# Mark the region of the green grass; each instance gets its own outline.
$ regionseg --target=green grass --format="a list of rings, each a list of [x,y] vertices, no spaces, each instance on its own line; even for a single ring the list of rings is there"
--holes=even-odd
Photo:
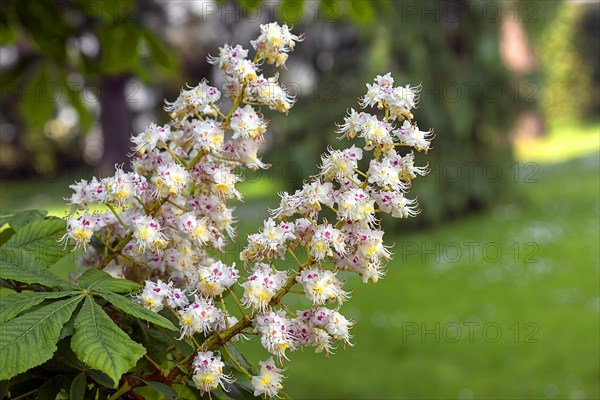
[[[4,181],[0,181],[0,212],[14,211],[38,208],[48,210],[50,215],[63,216],[69,210],[62,199],[69,196],[73,191],[67,187],[72,184],[74,180],[69,177],[61,177],[53,179],[37,178],[32,180]]]
[[[286,363],[286,391],[296,399],[415,399],[568,399],[599,399],[600,315],[600,253],[599,153],[587,157],[551,165],[541,165],[535,183],[518,183],[513,201],[504,203],[485,213],[464,218],[435,229],[386,238],[388,243],[395,242],[395,259],[390,264],[387,276],[377,284],[363,285],[356,276],[347,276],[347,287],[354,289],[352,297],[340,311],[357,321],[353,331],[355,347],[340,348],[329,359],[308,349],[290,353],[291,362]],[[43,204],[61,216],[65,209],[57,200],[68,194],[67,181],[12,184],[2,194],[0,211],[37,206],[35,196],[46,192]],[[259,221],[267,215],[266,207],[275,205],[276,182],[266,186],[254,185],[258,200],[237,207],[242,219],[239,242],[245,243],[245,233],[258,227],[249,221]],[[253,361],[265,359],[268,355],[255,340],[242,346]],[[291,300],[290,307],[305,307],[299,300]]]
[[[344,350],[327,359],[310,351],[292,353],[288,369],[287,391],[296,398],[403,398],[444,399],[459,398],[494,399],[599,398],[599,314],[600,308],[599,277],[599,199],[598,154],[589,158],[540,168],[538,183],[519,184],[520,201],[501,205],[488,213],[467,218],[434,230],[387,238],[396,243],[394,261],[390,263],[387,277],[376,285],[364,285],[355,277],[347,277],[354,294],[341,311],[358,321],[353,331],[355,346]],[[267,354],[256,344],[244,346],[255,360],[265,358]]]
[[[575,123],[566,123],[552,127],[547,135],[539,138],[517,138],[514,148],[517,161],[524,162],[558,162],[563,161],[587,154],[597,152],[600,148],[600,123],[594,123],[583,124]]]

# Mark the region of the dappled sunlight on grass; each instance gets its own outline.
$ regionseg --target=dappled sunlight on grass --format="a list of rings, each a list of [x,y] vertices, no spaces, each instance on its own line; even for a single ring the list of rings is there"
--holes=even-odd
[[[600,123],[586,125],[570,124],[566,124],[554,127],[550,131],[546,136],[535,138],[526,137],[517,139],[514,144],[515,156],[518,162],[560,162],[584,155],[594,153],[600,151]]]

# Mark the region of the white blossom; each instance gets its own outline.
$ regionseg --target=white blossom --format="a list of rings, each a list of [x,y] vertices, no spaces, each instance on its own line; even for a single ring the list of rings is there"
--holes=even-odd
[[[237,282],[239,275],[238,271],[235,268],[235,262],[232,266],[228,266],[219,260],[206,267],[199,267],[198,272],[198,281],[197,288],[203,295],[212,297],[220,295],[228,288]]]
[[[269,308],[269,303],[278,290],[284,285],[287,278],[287,273],[282,271],[277,271],[271,268],[268,264],[262,263],[256,263],[250,276],[241,286],[244,288],[244,294],[241,301],[247,306],[257,310],[264,311]]]
[[[216,389],[220,386],[226,391],[229,390],[227,385],[233,383],[233,378],[222,371],[225,365],[221,360],[220,354],[216,354],[211,351],[205,352],[198,352],[192,363],[194,370],[192,377],[192,379],[195,385],[202,393],[209,392]]]
[[[429,149],[431,141],[433,137],[433,133],[431,130],[427,131],[421,131],[416,124],[412,124],[405,120],[401,128],[397,129],[393,132],[400,142],[402,144],[413,147],[419,151],[424,151],[426,154]]]
[[[334,300],[340,303],[344,301],[349,294],[342,289],[343,282],[339,280],[334,272],[327,270],[321,270],[317,268],[310,268],[302,271],[299,276],[297,276],[296,281],[301,284],[307,297],[316,305],[321,305],[330,300]]]
[[[283,371],[275,365],[272,356],[268,360],[259,362],[260,368],[260,374],[251,378],[251,383],[254,389],[254,396],[280,397],[277,395],[283,387],[281,383],[284,377],[281,373]]]
[[[264,24],[260,26],[261,32],[260,36],[255,40],[250,43],[257,52],[258,56],[265,59],[267,63],[274,64],[279,67],[284,65],[288,57],[287,52],[294,50],[295,42],[302,41],[303,37],[292,34],[287,25],[280,25],[275,23]]]

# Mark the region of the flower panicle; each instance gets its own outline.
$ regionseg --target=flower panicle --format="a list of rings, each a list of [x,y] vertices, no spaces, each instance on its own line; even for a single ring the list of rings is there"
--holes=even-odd
[[[417,201],[408,196],[414,179],[427,174],[427,166],[415,166],[415,152],[428,153],[434,132],[420,130],[411,114],[418,104],[420,86],[395,86],[391,74],[378,75],[358,102],[362,112],[351,108],[335,129],[339,139],[353,142],[343,149],[329,148],[321,157],[319,171],[294,193],[280,192],[280,203],[256,234],[252,233],[238,256],[243,266],[225,262],[221,254],[236,235],[234,202],[244,200],[237,184],[242,181],[243,168],[269,168],[257,155],[268,134],[268,120],[257,106],[287,114],[296,100],[279,82],[279,75],[264,77],[260,67],[267,63],[281,68],[304,36],[293,34],[288,26],[273,23],[260,26],[260,36],[251,42],[254,58],[240,45],[223,45],[216,56],[209,56],[207,61],[220,69],[224,81],[223,92],[204,80],[195,86],[186,86],[175,100],[164,103],[172,121],[164,126],[152,124],[132,138],[130,171],[117,165],[113,176],[83,180],[70,186],[74,193],[66,200],[72,208],[63,241],[84,249],[83,266],[97,268],[117,277],[145,277],[143,289],[131,299],[154,313],[169,309],[180,324],[180,340],[186,340],[196,347],[191,379],[202,394],[228,388],[234,381],[217,350],[228,343],[255,334],[272,357],[260,362],[260,370],[247,372],[256,396],[277,397],[283,386],[282,365],[290,352],[308,346],[329,356],[339,345],[352,346],[350,330],[354,323],[339,312],[352,293],[344,288],[341,272],[358,274],[364,282],[376,282],[385,275],[387,262],[392,258],[391,246],[384,244],[380,213],[396,218],[415,217],[419,212]],[[291,294],[305,297],[306,309],[293,311],[286,303]],[[221,109],[223,97],[233,101],[231,110]],[[283,269],[284,262],[293,267]],[[235,306],[234,314],[227,308]]]

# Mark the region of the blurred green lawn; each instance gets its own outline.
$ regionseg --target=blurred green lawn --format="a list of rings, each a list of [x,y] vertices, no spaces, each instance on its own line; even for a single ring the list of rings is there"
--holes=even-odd
[[[517,140],[514,147],[515,156],[518,161],[526,162],[530,161],[539,162],[558,162],[562,161],[600,150],[600,125],[597,121],[587,123],[564,123],[554,126],[546,136],[541,138],[522,138]]]
[[[518,184],[519,201],[504,204],[485,214],[474,216],[431,230],[386,239],[395,243],[395,260],[390,263],[387,277],[376,285],[364,285],[354,276],[348,276],[348,286],[356,290],[341,312],[357,320],[353,330],[355,347],[342,350],[328,359],[309,351],[292,353],[287,372],[287,391],[296,398],[327,399],[357,398],[372,399],[392,398],[453,399],[599,399],[600,320],[599,194],[598,153],[590,157],[551,166],[542,166],[535,178],[540,182]],[[258,344],[245,346],[255,360],[267,357]]]
[[[348,287],[356,290],[341,312],[355,320],[353,347],[339,350],[328,359],[311,351],[291,353],[287,369],[286,392],[298,399],[381,399],[385,398],[462,399],[595,399],[600,397],[600,292],[600,253],[599,153],[595,150],[587,156],[554,164],[543,164],[528,183],[518,182],[513,200],[502,204],[485,213],[464,218],[435,229],[387,237],[387,243],[395,242],[395,259],[390,263],[387,277],[375,285],[363,285],[356,276],[347,276]],[[38,207],[48,208],[56,215],[64,215],[65,209],[59,199],[68,195],[70,181],[59,179],[51,182],[2,183],[0,211]],[[244,245],[246,233],[257,229],[257,223],[267,215],[267,206],[275,206],[277,183],[270,182],[266,185],[247,185],[258,198],[238,207],[241,218],[239,242]],[[265,359],[268,355],[255,340],[242,346],[253,361]],[[292,299],[289,306],[301,308],[307,305]]]

